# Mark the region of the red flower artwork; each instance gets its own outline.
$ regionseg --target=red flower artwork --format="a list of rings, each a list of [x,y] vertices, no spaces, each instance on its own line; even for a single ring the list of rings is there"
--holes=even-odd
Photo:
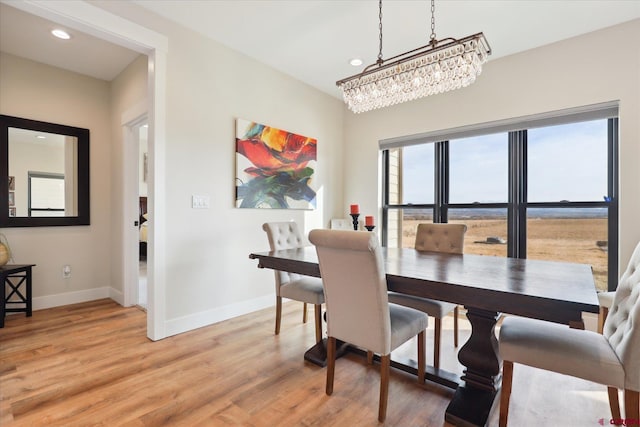
[[[237,192],[236,197],[238,207],[252,207],[290,208],[293,201],[303,201],[315,208],[315,193],[309,185],[314,171],[308,164],[316,161],[317,153],[317,140],[260,124],[238,120],[237,139],[237,156],[244,156],[253,165],[242,169],[248,179],[244,181],[238,176]]]

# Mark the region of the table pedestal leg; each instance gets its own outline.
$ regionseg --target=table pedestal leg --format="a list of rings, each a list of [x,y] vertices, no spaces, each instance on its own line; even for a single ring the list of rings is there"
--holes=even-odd
[[[318,366],[322,367],[326,367],[327,361],[327,338],[323,338],[322,340],[318,342],[312,347],[306,351],[304,355],[304,359]],[[340,340],[336,340],[336,359],[342,357],[348,350],[349,344],[344,342]]]
[[[499,315],[497,312],[478,309],[471,307],[466,307],[467,313],[472,329],[470,338],[460,350],[458,354],[458,359],[466,368],[461,379],[465,381],[465,385],[458,387],[445,413],[445,421],[458,426],[485,426],[498,390],[500,381],[500,362],[498,350],[498,343],[495,333],[495,326]]]

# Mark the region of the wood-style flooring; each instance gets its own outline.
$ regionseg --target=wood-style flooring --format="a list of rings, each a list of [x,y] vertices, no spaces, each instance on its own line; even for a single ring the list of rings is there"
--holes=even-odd
[[[37,311],[29,319],[20,314],[8,316],[4,328],[0,330],[0,426],[11,426],[377,426],[379,379],[377,365],[368,366],[364,359],[351,355],[337,361],[333,396],[324,395],[326,370],[305,362],[302,353],[314,343],[314,323],[301,324],[301,303],[284,303],[281,335],[273,335],[275,309],[267,309],[156,342],[146,339],[146,313],[136,308],[124,308],[109,299]],[[592,383],[516,365],[515,369],[510,417],[511,426],[597,426],[600,419],[608,426],[610,417],[605,388]],[[417,385],[411,376],[392,369],[386,426],[444,426],[444,411],[452,394],[451,390],[433,384]],[[452,319],[445,319],[442,348],[442,367],[449,370],[459,369],[452,343]],[[431,363],[432,324],[427,335],[427,361]],[[468,322],[461,320],[461,343],[469,336]],[[411,342],[398,351],[414,354],[416,342]],[[491,426],[497,425],[497,410],[490,417]]]

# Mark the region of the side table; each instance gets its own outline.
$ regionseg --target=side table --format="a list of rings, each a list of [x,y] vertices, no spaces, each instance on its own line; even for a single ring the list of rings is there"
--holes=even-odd
[[[0,301],[0,328],[4,327],[5,314],[8,312],[25,312],[27,317],[32,317],[32,268],[35,264],[14,265],[8,264],[0,267],[1,298]]]

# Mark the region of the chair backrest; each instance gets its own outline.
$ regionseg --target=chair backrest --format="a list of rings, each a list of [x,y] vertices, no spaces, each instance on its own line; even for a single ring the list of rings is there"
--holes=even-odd
[[[442,252],[447,253],[462,254],[464,246],[464,236],[467,229],[467,225],[461,224],[435,223],[422,223],[418,225],[415,243],[415,249],[419,251]]]
[[[316,247],[325,294],[325,301],[327,309],[327,329],[328,335],[383,355],[389,354],[391,345],[390,316],[389,312],[385,269],[380,247],[376,235],[368,232],[340,230],[312,230],[309,235],[309,239]]]
[[[604,326],[603,333],[616,353],[624,368],[625,374],[625,388],[636,391],[640,391],[640,244],[638,244],[618,285],[614,298],[613,304],[610,309]]]
[[[275,250],[290,249],[304,247],[306,242],[299,230],[297,223],[293,221],[287,222],[272,222],[263,224],[263,229],[266,233],[268,237],[270,248],[273,252]],[[275,271],[276,289],[276,295],[280,296],[280,286],[291,281],[300,278],[299,274],[280,271]]]

